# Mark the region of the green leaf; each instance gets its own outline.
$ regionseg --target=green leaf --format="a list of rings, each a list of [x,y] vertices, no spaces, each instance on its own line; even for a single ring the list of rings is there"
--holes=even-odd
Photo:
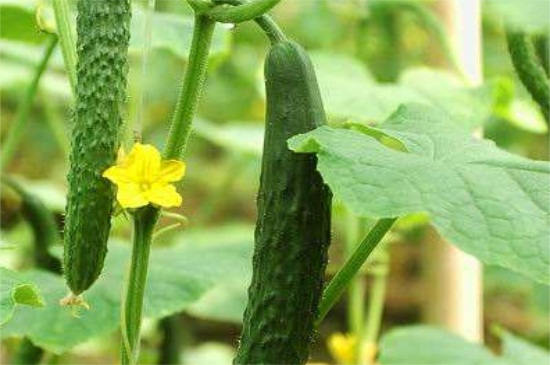
[[[229,150],[233,150],[257,156],[261,156],[262,152],[264,132],[263,125],[247,123],[235,123],[219,125],[203,120],[195,120],[193,127],[194,133],[214,144]]]
[[[394,330],[383,336],[381,340],[379,362],[383,365],[476,365],[510,365],[514,364],[497,357],[481,346],[468,342],[462,338],[443,330],[426,326],[413,326]]]
[[[149,318],[158,319],[184,310],[210,289],[220,285],[226,280],[232,281],[245,274],[250,261],[252,250],[252,226],[230,226],[208,231],[190,231],[178,236],[176,241],[181,243],[169,248],[155,248],[151,254],[151,261],[144,302],[144,315]],[[98,281],[85,295],[85,300],[90,304],[90,310],[79,309],[79,317],[75,317],[69,308],[58,305],[59,300],[67,294],[67,289],[62,278],[43,271],[28,271],[25,276],[36,282],[42,289],[48,305],[33,311],[25,310],[2,329],[1,337],[25,336],[38,346],[54,353],[62,353],[83,342],[95,337],[109,334],[119,328],[120,306],[123,283],[129,263],[130,255],[129,245],[114,240],[110,245],[104,272]]]
[[[449,114],[457,123],[466,125],[472,128],[482,125],[491,115],[493,100],[493,90],[494,86],[490,84],[476,88],[468,87],[462,81],[452,74],[444,71],[426,68],[417,68],[408,70],[404,72],[397,84],[377,83],[367,69],[359,60],[343,55],[335,55],[320,52],[312,54],[312,60],[316,69],[319,85],[327,113],[333,118],[369,123],[382,121],[390,116],[401,103],[424,103]]]
[[[151,28],[151,45],[152,49],[163,49],[168,51],[182,59],[187,59],[191,44],[192,34],[194,21],[192,17],[181,16],[174,14],[155,12],[153,14]],[[136,7],[133,11],[131,23],[131,36],[129,48],[130,52],[141,53],[145,44],[145,32],[146,12]],[[216,27],[212,41],[210,52],[210,57],[218,56],[229,51],[231,35],[228,28],[223,27]]]
[[[550,25],[550,3],[546,0],[484,0],[489,6],[491,12],[495,12],[501,16],[505,22],[524,30],[532,32],[547,32]]]
[[[36,23],[35,16],[35,7],[33,2],[12,0],[0,0],[0,17],[2,20],[2,24],[0,28],[0,38],[8,40],[31,43],[40,43],[46,38],[45,34],[41,33]]]
[[[550,363],[550,353],[542,348],[535,346],[503,329],[499,328],[493,332],[502,340],[502,357],[509,361],[511,364],[518,365],[546,365]]]
[[[17,305],[23,305],[33,307],[39,307],[44,305],[44,303],[35,284],[27,280],[20,274],[14,271],[4,268],[0,268],[0,325],[3,325],[12,319]]]
[[[474,139],[465,128],[458,125],[437,110],[424,105],[401,106],[378,130],[403,143],[409,153],[388,148],[371,137],[356,131],[323,127],[304,135],[297,136],[289,140],[289,147],[298,152],[316,152],[318,157],[318,168],[337,199],[341,200],[358,215],[373,217],[395,217],[420,212],[429,213],[438,231],[457,246],[488,264],[494,264],[509,268],[546,284],[550,282],[549,274],[550,248],[548,244],[549,230],[550,166],[547,162],[529,160],[500,150],[491,141]]]

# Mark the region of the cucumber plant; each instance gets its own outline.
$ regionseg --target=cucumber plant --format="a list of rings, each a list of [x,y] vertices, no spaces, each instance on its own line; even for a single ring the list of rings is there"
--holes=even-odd
[[[235,364],[305,363],[308,356],[308,348],[313,332],[313,327],[322,290],[330,236],[331,193],[316,169],[316,157],[309,154],[296,154],[288,149],[287,139],[297,134],[305,133],[325,124],[326,119],[313,67],[307,55],[300,45],[285,40],[272,46],[265,64],[265,75],[267,104],[264,145],[258,202],[258,216],[255,234],[255,244],[252,281],[249,291],[249,302],[244,317],[244,329]]]
[[[69,187],[64,236],[64,272],[68,286],[74,295],[78,295],[90,287],[100,275],[107,250],[107,244],[114,201],[114,190],[112,185],[101,176],[102,172],[114,163],[119,145],[119,131],[122,121],[121,108],[126,96],[126,81],[128,69],[127,57],[129,38],[130,0],[79,0],[77,4],[78,13],[77,22],[77,52],[78,56],[77,73],[76,100],[70,159],[70,169],[68,176]]]

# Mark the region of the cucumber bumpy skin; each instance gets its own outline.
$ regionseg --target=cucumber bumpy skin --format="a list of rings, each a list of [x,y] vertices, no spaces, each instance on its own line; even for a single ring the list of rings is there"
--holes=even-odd
[[[316,156],[312,154],[296,154],[288,149],[287,139],[297,134],[305,133],[325,124],[326,119],[313,67],[305,51],[296,43],[286,41],[275,44],[270,50],[265,66],[267,102],[266,123],[262,168],[258,198],[258,216],[255,234],[255,249],[253,259],[253,276],[250,288],[248,305],[244,315],[244,328],[235,364],[301,364],[306,362],[313,334],[318,305],[322,292],[330,235],[331,193],[316,169]]]
[[[117,150],[119,146],[119,133],[122,122],[121,105],[125,101],[128,67],[128,54],[130,15],[130,0],[79,0],[77,6],[77,49],[78,59],[75,116],[76,120],[72,133],[72,142],[68,177],[69,187],[64,237],[65,246],[64,261],[64,273],[69,287],[75,296],[89,288],[100,275],[107,250],[107,244],[110,228],[110,222],[114,199],[114,188],[108,180],[102,177],[103,171],[115,163]]]

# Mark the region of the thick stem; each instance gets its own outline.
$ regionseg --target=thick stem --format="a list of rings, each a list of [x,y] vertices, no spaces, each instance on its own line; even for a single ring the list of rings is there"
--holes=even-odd
[[[139,353],[139,346],[143,301],[146,284],[150,250],[153,231],[159,216],[159,210],[151,206],[147,206],[137,210],[134,214],[133,248],[129,274],[122,311],[122,329],[123,343],[121,355],[121,363],[125,365],[128,364],[137,364]]]
[[[44,54],[35,72],[33,79],[28,87],[24,97],[18,108],[16,116],[12,126],[9,130],[8,134],[3,142],[0,157],[0,169],[4,170],[11,160],[19,143],[28,120],[29,113],[33,103],[39,84],[40,80],[46,69],[50,58],[57,43],[58,39],[56,35],[50,35],[47,44]]]
[[[266,14],[262,14],[261,16],[255,18],[254,20],[258,26],[262,29],[273,45],[277,43],[286,41],[287,39],[283,32],[276,23],[270,16]],[[216,4],[224,4],[237,5],[245,4],[245,0],[212,0]]]
[[[343,292],[369,256],[373,251],[398,218],[386,218],[380,219],[355,250],[351,256],[330,282],[324,291],[319,308],[319,312],[317,320],[318,325],[334,305]]]
[[[196,15],[192,42],[187,67],[182,86],[180,91],[179,98],[173,118],[167,143],[164,152],[165,159],[181,159],[184,154],[192,127],[192,123],[203,88],[206,77],[209,51],[215,26],[215,22],[207,17],[200,15]]]
[[[217,6],[206,12],[205,15],[218,22],[227,23],[239,23],[255,19],[267,12],[280,2],[280,0],[254,0],[250,2],[244,2],[240,5],[227,7],[223,5]]]
[[[69,3],[67,0],[53,0],[52,3],[56,22],[57,30],[66,70],[73,93],[74,95],[75,93],[77,83],[76,70],[77,59],[76,50],[76,44],[74,32],[71,26]]]
[[[545,118],[546,123],[550,125],[550,82],[541,64],[538,59],[533,43],[527,34],[523,32],[511,29],[507,29],[507,37],[508,47],[513,64],[518,75],[521,81],[540,108]]]

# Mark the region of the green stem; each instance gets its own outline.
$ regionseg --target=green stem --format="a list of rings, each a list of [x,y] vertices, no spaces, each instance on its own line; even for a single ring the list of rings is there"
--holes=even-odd
[[[182,331],[181,318],[179,314],[176,314],[160,319],[159,328],[162,332],[162,340],[159,347],[159,358],[157,362],[160,365],[180,364],[180,358],[182,347],[183,335]]]
[[[242,4],[234,6],[226,6],[222,5],[214,7],[205,13],[205,15],[218,22],[225,23],[239,23],[255,19],[259,17],[270,10],[282,0],[254,0],[249,2],[243,2]]]
[[[550,81],[547,77],[543,67],[538,60],[533,44],[527,34],[523,32],[508,28],[506,33],[509,52],[514,66],[521,81],[533,98],[539,106],[545,118],[546,123],[550,125]]]
[[[361,342],[361,348],[369,351],[368,354],[362,354],[361,359],[369,360],[373,364],[375,354],[370,350],[375,347],[378,337],[382,321],[386,293],[388,270],[389,272],[389,254],[382,250],[380,259],[372,270],[373,270],[373,279],[370,291],[367,318],[364,330],[364,335]],[[369,355],[367,359],[365,358]]]
[[[57,27],[57,32],[59,39],[65,65],[66,70],[73,93],[74,95],[75,93],[77,83],[76,68],[77,61],[75,36],[71,25],[69,3],[67,0],[53,0],[52,4]]]
[[[3,142],[0,157],[0,169],[4,170],[11,160],[19,143],[28,120],[29,113],[33,103],[38,87],[40,80],[46,69],[50,58],[57,43],[58,39],[56,35],[50,35],[47,44],[44,54],[36,70],[32,80],[26,91],[25,95],[18,108],[16,116],[12,126],[10,128],[8,134]]]
[[[165,159],[182,159],[184,154],[192,127],[192,123],[203,88],[207,72],[208,56],[214,29],[215,27],[215,22],[207,17],[196,14],[192,42],[187,67],[175,112],[172,122],[168,139],[164,152]]]
[[[319,324],[334,305],[355,275],[360,269],[366,260],[389,230],[397,218],[386,218],[379,220],[355,250],[352,255],[329,283],[324,291],[319,308],[318,318],[316,323]]]
[[[121,362],[123,365],[130,364],[137,364],[139,353],[139,346],[143,301],[146,284],[150,250],[153,231],[159,216],[159,210],[151,206],[147,206],[137,210],[134,214],[133,248],[130,269],[122,311],[122,327],[123,343],[121,355]]]
[[[422,25],[428,29],[436,37],[439,44],[440,44],[449,64],[454,70],[460,74],[462,73],[460,65],[445,28],[439,19],[435,16],[433,12],[427,9],[426,6],[420,3],[412,2],[400,2],[399,6],[415,15],[420,21]]]
[[[364,319],[364,292],[363,279],[361,275],[356,275],[351,281],[348,292],[348,324],[349,330],[359,338],[361,336],[361,332]],[[348,210],[346,220],[346,238],[345,243],[346,259],[350,258],[360,237],[360,228],[359,221],[361,220]]]
[[[283,32],[273,19],[273,18],[266,14],[262,14],[261,16],[255,18],[254,20],[258,26],[262,29],[272,44],[279,43],[287,40],[287,39]],[[245,0],[212,0],[216,4],[224,4],[237,5],[245,4]]]

